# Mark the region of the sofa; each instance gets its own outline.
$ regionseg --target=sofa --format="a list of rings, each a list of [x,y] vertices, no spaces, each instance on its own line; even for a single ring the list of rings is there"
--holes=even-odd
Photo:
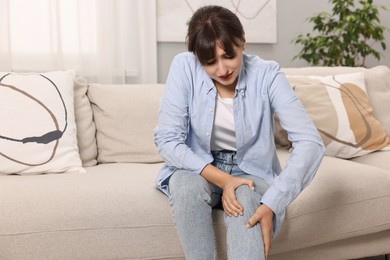
[[[137,84],[130,85],[100,84],[88,82],[80,75],[74,75],[72,84],[73,106],[68,109],[67,120],[73,120],[75,127],[69,122],[66,131],[57,126],[63,137],[55,137],[46,142],[61,144],[65,134],[69,132],[77,142],[77,147],[63,154],[77,153],[80,161],[64,169],[53,168],[33,171],[29,165],[26,170],[1,172],[2,167],[0,163],[0,260],[32,259],[185,259],[176,234],[167,197],[155,187],[155,178],[163,162],[153,143],[153,130],[156,125],[159,100],[164,90],[164,84]],[[303,80],[309,79],[308,87],[335,75],[361,76],[369,103],[363,108],[374,119],[364,120],[363,125],[374,124],[380,130],[368,131],[370,136],[382,134],[379,144],[361,148],[362,144],[355,145],[352,152],[334,144],[340,137],[333,136],[324,141],[330,151],[325,157],[313,181],[288,208],[285,222],[279,235],[274,239],[268,260],[353,259],[390,254],[390,151],[384,143],[389,144],[390,128],[390,69],[384,65],[371,68],[329,67],[283,68],[299,97],[303,98],[306,92],[299,87]],[[226,259],[225,230],[222,210],[214,209],[213,216],[217,245],[218,259]],[[281,126],[275,128],[281,135],[275,135],[280,163],[284,166],[291,152],[291,148]],[[310,112],[317,113],[322,104],[310,98],[304,104]],[[344,115],[325,117],[324,128],[338,120],[338,132],[343,129],[339,126]],[[361,125],[349,122],[346,127],[357,126],[357,131],[361,131]],[[0,148],[11,142],[4,136]],[[0,86],[11,86],[3,77]],[[74,158],[68,158],[60,163],[62,167]],[[321,116],[331,109],[320,109]],[[315,90],[313,94],[317,97],[323,92]],[[56,81],[51,79],[50,84],[55,85]],[[5,155],[4,150],[0,150],[0,155]]]

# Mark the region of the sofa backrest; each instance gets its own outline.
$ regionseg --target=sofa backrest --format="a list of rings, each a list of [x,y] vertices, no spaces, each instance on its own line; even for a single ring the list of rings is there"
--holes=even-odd
[[[75,83],[75,111],[80,155],[84,166],[91,166],[97,163],[120,162],[131,162],[150,163],[161,162],[162,160],[153,143],[153,130],[157,123],[157,113],[160,99],[164,88],[164,84],[115,85],[111,84],[89,84],[81,77],[77,77]],[[384,65],[371,68],[328,67],[281,68],[287,76],[298,75],[308,75],[323,76],[343,74],[358,72],[364,72],[367,93],[376,117],[385,130],[386,134],[390,136],[390,81],[390,69]]]

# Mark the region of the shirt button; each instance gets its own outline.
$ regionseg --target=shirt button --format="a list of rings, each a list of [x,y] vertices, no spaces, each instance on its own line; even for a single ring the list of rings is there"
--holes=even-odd
[[[206,135],[207,136],[209,137],[210,135],[211,134],[207,132]]]
[[[209,112],[213,112],[213,109],[211,108],[209,108]]]

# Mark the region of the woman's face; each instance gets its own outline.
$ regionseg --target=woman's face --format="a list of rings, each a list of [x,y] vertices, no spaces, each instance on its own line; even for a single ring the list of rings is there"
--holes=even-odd
[[[240,47],[234,46],[234,54],[231,56],[228,55],[218,42],[216,45],[216,55],[213,59],[208,61],[203,65],[202,65],[207,74],[212,78],[215,84],[226,87],[235,87],[237,80],[239,74],[241,69],[242,63],[242,58],[244,47],[244,42]]]

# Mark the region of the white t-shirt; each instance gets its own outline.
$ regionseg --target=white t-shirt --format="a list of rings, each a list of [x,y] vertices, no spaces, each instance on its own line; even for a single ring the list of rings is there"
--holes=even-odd
[[[236,151],[236,140],[234,120],[233,109],[233,98],[221,98],[218,94],[215,111],[215,115],[212,133],[211,144],[211,150],[214,151],[227,150]]]

